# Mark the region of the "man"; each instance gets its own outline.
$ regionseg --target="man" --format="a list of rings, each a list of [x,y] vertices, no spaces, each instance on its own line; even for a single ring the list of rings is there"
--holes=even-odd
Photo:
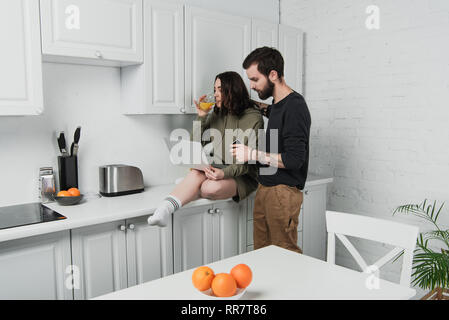
[[[239,162],[256,161],[260,164],[258,179],[259,183],[254,204],[254,248],[256,249],[273,244],[296,252],[303,253],[297,244],[297,229],[300,210],[304,195],[301,191],[304,187],[307,176],[309,155],[309,141],[311,118],[307,105],[303,97],[288,86],[284,79],[284,62],[281,54],[274,48],[262,47],[251,52],[242,64],[250,81],[251,89],[255,90],[262,101],[273,96],[273,104],[269,106],[259,104],[261,111],[268,119],[266,135],[266,147],[264,151],[252,149],[243,145],[233,145],[230,150]],[[277,169],[268,174],[263,172],[263,166],[269,166]],[[277,130],[277,141],[270,141],[270,133]]]

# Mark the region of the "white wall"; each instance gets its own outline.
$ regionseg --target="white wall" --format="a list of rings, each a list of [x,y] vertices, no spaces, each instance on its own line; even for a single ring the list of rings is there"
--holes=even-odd
[[[45,110],[43,115],[26,117],[0,117],[0,206],[38,201],[38,183],[39,167],[50,166],[57,168],[57,157],[59,153],[56,141],[56,130],[65,130],[67,140],[71,143],[73,139],[73,132],[78,125],[82,126],[79,154],[79,178],[80,188],[83,193],[98,192],[98,166],[106,164],[123,163],[137,166],[142,169],[146,186],[174,183],[175,179],[185,174],[187,170],[167,163],[168,152],[161,137],[167,136],[174,128],[191,128],[191,122],[194,117],[190,115],[160,115],[126,116],[120,113],[120,69],[115,68],[62,64],[43,63],[44,100]],[[169,0],[240,15],[273,21],[278,21],[279,13],[279,0],[248,0],[244,2],[209,0],[205,1],[195,0]]]
[[[44,63],[43,68],[45,113],[41,116],[23,117],[0,117],[0,147],[1,153],[0,164],[2,179],[0,186],[0,205],[4,205],[37,201],[39,166],[53,166],[56,170],[59,152],[56,140],[56,130],[64,130],[69,143],[73,142],[73,132],[78,125],[82,126],[79,154],[79,178],[81,192],[98,192],[98,166],[106,164],[121,163],[139,166],[143,172],[145,185],[151,185],[173,183],[175,179],[184,174],[185,170],[167,163],[168,152],[165,147],[162,138],[167,135],[175,128],[181,127],[188,128],[193,117],[180,115],[168,116],[161,115],[127,116],[120,114],[120,69],[114,68],[63,64]]]
[[[449,116],[448,102],[449,98],[449,2],[445,0],[337,0],[280,0],[281,23],[299,27],[306,32],[305,94],[312,116],[310,170],[318,174],[334,176],[334,182],[330,188],[329,209],[391,218],[392,211],[396,206],[407,203],[419,203],[425,198],[449,202],[449,127],[447,123]],[[377,5],[380,9],[380,30],[369,30],[365,27],[366,9],[370,5]],[[358,247],[366,254],[370,255],[376,247],[363,241]],[[353,264],[339,248],[337,261],[348,266]],[[391,278],[397,278],[397,263],[386,274]],[[441,222],[449,226],[449,208],[447,207]]]

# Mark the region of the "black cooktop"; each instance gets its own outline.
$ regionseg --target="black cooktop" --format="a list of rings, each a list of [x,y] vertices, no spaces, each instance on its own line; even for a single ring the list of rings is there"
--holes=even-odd
[[[52,221],[66,219],[66,217],[46,207],[40,203],[28,203],[30,204],[17,205],[4,207],[0,207],[0,229],[5,229],[20,226]]]

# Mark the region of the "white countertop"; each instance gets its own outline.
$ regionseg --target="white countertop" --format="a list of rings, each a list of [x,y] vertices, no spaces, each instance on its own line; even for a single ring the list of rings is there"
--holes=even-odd
[[[83,200],[80,204],[72,206],[62,206],[56,203],[45,204],[46,206],[67,217],[67,219],[23,226],[0,230],[0,242],[43,234],[66,230],[92,225],[153,214],[156,207],[174,188],[174,184],[148,187],[142,192],[137,194],[115,197],[105,197]],[[306,183],[306,187],[316,185],[333,182],[333,178],[326,178],[310,175]],[[185,208],[228,201],[232,199],[214,201],[205,199],[200,199],[187,204]]]
[[[353,299],[357,300],[398,299],[409,299],[416,295],[416,290],[401,285],[380,279],[378,287],[369,289],[366,284],[368,279],[371,275],[328,263],[323,261],[272,245],[213,263],[207,264],[216,274],[223,272],[229,273],[233,266],[244,262],[252,269],[253,275],[252,281],[241,298],[245,300],[291,300],[314,299]],[[95,298],[99,300],[125,300],[129,299],[138,300],[188,300],[207,299],[208,297],[193,287],[191,278],[194,269],[182,272]]]

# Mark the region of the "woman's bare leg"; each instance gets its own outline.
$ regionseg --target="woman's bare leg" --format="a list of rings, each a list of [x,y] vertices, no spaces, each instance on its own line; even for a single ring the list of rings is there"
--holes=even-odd
[[[237,184],[234,178],[226,179],[216,181],[212,180],[207,180],[202,183],[201,188],[201,197],[213,200],[226,199],[230,198],[237,195]]]
[[[156,209],[153,215],[148,218],[148,224],[153,225],[157,225],[161,227],[165,227],[169,221],[170,215],[182,206],[190,202],[199,198],[201,185],[207,178],[203,172],[195,170],[191,170],[187,176],[176,186],[169,196],[164,199]]]
[[[192,169],[189,173],[174,189],[170,194],[171,195],[177,197],[181,201],[182,205],[184,205],[199,198],[200,196],[200,189],[203,182],[207,179],[203,171],[196,170]]]

